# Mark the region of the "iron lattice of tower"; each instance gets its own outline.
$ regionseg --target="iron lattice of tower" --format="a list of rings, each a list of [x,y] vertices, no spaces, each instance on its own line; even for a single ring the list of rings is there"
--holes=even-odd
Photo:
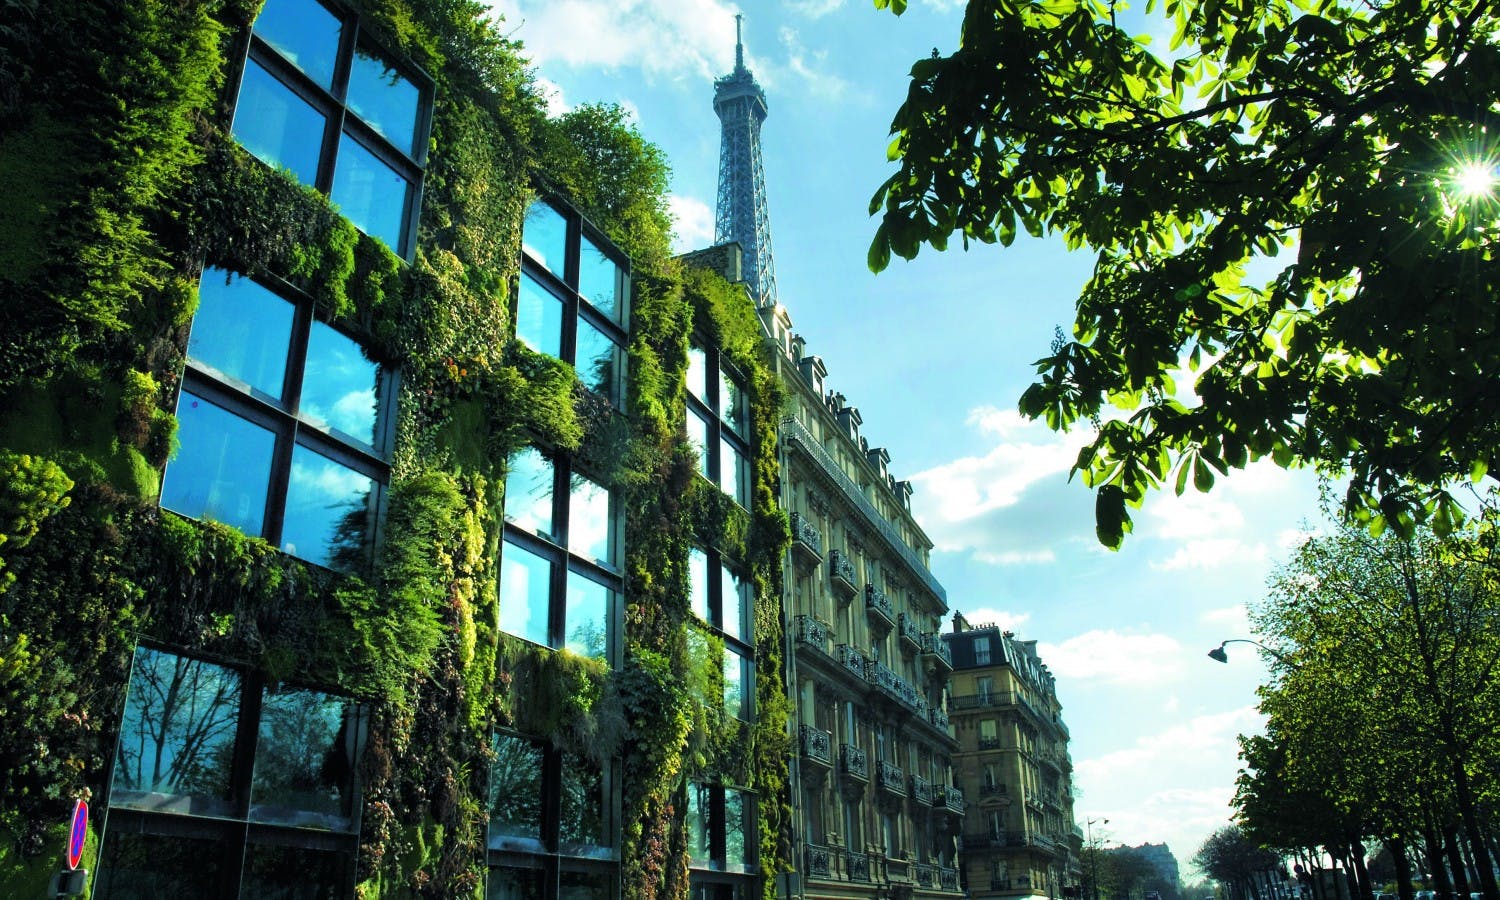
[[[777,300],[767,198],[760,140],[761,125],[769,114],[765,94],[745,65],[741,32],[742,17],[737,15],[736,65],[732,74],[716,79],[713,107],[721,122],[721,149],[715,231],[715,244],[738,241],[744,254],[746,282],[758,307],[774,306]]]

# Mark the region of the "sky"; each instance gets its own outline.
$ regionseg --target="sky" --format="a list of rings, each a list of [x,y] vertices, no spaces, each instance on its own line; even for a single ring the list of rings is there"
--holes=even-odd
[[[680,252],[712,244],[720,127],[712,109],[712,78],[734,68],[735,12],[744,13],[745,60],[769,98],[762,140],[779,299],[829,372],[828,384],[860,408],[871,445],[888,449],[893,473],[914,483],[913,509],[935,546],[930,568],[947,589],[950,605],[974,624],[997,623],[1038,642],[1041,656],[1055,674],[1075,767],[1075,819],[1109,844],[1168,843],[1188,877],[1189,861],[1208,833],[1230,822],[1238,735],[1260,729],[1254,691],[1267,672],[1249,645],[1231,645],[1228,666],[1205,656],[1224,639],[1253,637],[1245,610],[1264,596],[1266,577],[1317,520],[1317,486],[1311,474],[1258,465],[1220,481],[1209,494],[1162,492],[1134,514],[1135,529],[1118,553],[1102,549],[1094,537],[1093,494],[1067,472],[1086,435],[1061,435],[1020,417],[1015,406],[1059,325],[1066,330],[1093,257],[1066,251],[1059,238],[923,253],[873,276],[864,259],[877,222],[868,215],[869,199],[894,168],[886,158],[890,125],[917,59],[956,48],[963,9],[961,0],[913,0],[902,18],[860,0],[490,0],[505,34],[522,41],[555,113],[588,102],[617,103],[631,111],[642,134],[664,150],[673,167],[671,200]],[[1139,33],[1161,32],[1139,19]]]

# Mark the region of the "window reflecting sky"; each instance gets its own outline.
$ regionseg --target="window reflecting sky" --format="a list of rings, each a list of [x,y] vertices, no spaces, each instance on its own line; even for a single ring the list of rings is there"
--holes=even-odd
[[[500,628],[507,633],[544,646],[549,646],[548,628],[551,564],[546,560],[516,544],[508,541],[503,544],[499,591]]]
[[[690,550],[689,559],[690,598],[693,612],[704,622],[710,622],[709,600],[708,559],[703,552],[695,547]]]
[[[578,321],[575,360],[575,369],[578,377],[584,386],[616,402],[623,393],[616,390],[616,374],[619,364],[620,350],[614,342],[581,316]]]
[[[610,511],[610,494],[605,488],[586,478],[575,475],[571,478],[568,525],[568,548],[570,552],[589,560],[614,566],[614,560]]]
[[[374,480],[304,446],[298,445],[293,451],[291,475],[288,488],[282,538],[282,550],[319,565],[345,569],[362,557],[371,537],[369,531],[374,519],[369,508],[375,484]]]
[[[239,382],[278,400],[283,397],[288,352],[295,313],[293,304],[251,280],[216,268],[207,268],[200,281],[199,305],[192,324],[188,353],[194,359]]]
[[[314,0],[267,0],[253,27],[254,32],[271,44],[281,55],[296,65],[311,78],[325,88],[331,88],[342,26],[338,18]]]
[[[403,253],[401,238],[405,221],[405,204],[411,185],[397,172],[379,159],[346,132],[341,136],[330,199],[353,224],[366,234],[384,241],[393,252]]]
[[[569,572],[567,578],[565,615],[566,649],[579,655],[602,660],[608,658],[608,618],[611,594],[610,589],[575,572]]]
[[[233,134],[248,151],[271,166],[288,169],[302,184],[311,185],[316,183],[325,119],[323,115],[291,91],[251,58],[246,65],[232,127]]]
[[[505,517],[507,521],[539,535],[551,537],[553,533],[553,498],[554,472],[552,463],[535,448],[527,447],[515,453],[511,458],[505,484]]]
[[[730,636],[740,639],[742,628],[741,590],[739,580],[729,568],[721,566],[721,629]]]
[[[376,55],[359,48],[354,54],[348,83],[347,100],[348,107],[402,152],[416,157],[415,137],[421,94],[413,83]]]
[[[565,220],[555,209],[545,202],[537,201],[528,209],[523,228],[523,248],[526,253],[560,279],[565,279],[567,225]]]
[[[184,389],[177,408],[180,448],[165,472],[160,505],[189,517],[215,520],[254,536],[262,535],[275,436],[270,432]]]
[[[115,791],[195,796],[226,801],[230,797],[232,752],[239,718],[240,674],[223,667],[142,647],[135,653],[114,769]],[[155,806],[151,799],[115,796],[112,802],[135,806]]]
[[[299,412],[302,417],[322,428],[333,428],[373,450],[377,434],[377,400],[376,385],[380,375],[379,366],[367,358],[357,342],[322,322],[314,321],[311,326]]]
[[[578,292],[587,301],[612,321],[621,324],[624,311],[623,295],[624,283],[624,273],[620,267],[585,235],[581,240],[581,248]]]
[[[564,309],[562,301],[544,289],[528,276],[523,273],[517,302],[516,323],[516,338],[536,352],[561,358],[562,321]]]

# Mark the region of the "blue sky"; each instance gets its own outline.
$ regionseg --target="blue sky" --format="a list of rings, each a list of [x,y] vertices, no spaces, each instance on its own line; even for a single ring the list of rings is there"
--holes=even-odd
[[[1054,673],[1073,739],[1077,817],[1111,821],[1093,829],[1112,843],[1168,842],[1184,868],[1206,834],[1227,822],[1237,765],[1235,735],[1259,728],[1253,690],[1266,673],[1248,646],[1232,647],[1228,667],[1204,655],[1224,638],[1250,636],[1244,607],[1262,597],[1266,576],[1317,513],[1314,478],[1261,465],[1221,481],[1210,495],[1156,496],[1136,516],[1135,532],[1117,554],[1099,548],[1093,534],[1092,493],[1066,474],[1083,436],[1057,435],[1016,415],[1016,403],[1059,324],[1066,328],[1093,258],[1066,252],[1058,240],[1018,240],[1012,247],[930,252],[872,276],[864,258],[875,223],[867,214],[869,198],[890,173],[888,125],[907,89],[907,71],[916,59],[956,45],[963,4],[952,0],[914,0],[900,19],[862,0],[491,0],[506,33],[523,41],[558,110],[583,102],[615,102],[633,110],[642,134],[663,148],[673,165],[672,191],[680,251],[711,244],[719,142],[710,80],[733,69],[735,12],[744,13],[747,63],[767,92],[770,111],[762,136],[780,300],[829,372],[829,384],[861,409],[871,444],[890,450],[892,472],[915,483],[914,509],[936,546],[931,565],[954,606],[975,623],[996,622],[1036,641]]]

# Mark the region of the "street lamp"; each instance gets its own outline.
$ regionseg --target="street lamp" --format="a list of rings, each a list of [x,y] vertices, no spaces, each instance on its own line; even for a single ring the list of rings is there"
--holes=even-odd
[[[1110,823],[1108,818],[1098,819],[1086,818],[1086,826],[1088,843],[1090,851],[1090,868],[1091,900],[1098,900],[1099,896],[1097,877],[1097,864],[1098,848],[1094,843],[1092,837],[1092,825],[1096,823],[1105,824]]]
[[[1222,663],[1228,664],[1228,656],[1224,648],[1229,643],[1239,642],[1252,644],[1269,654],[1285,665],[1292,668],[1299,668],[1297,664],[1292,662],[1285,656],[1279,652],[1257,641],[1249,639],[1229,639],[1221,642],[1218,647],[1211,650],[1207,653],[1208,657]]]

